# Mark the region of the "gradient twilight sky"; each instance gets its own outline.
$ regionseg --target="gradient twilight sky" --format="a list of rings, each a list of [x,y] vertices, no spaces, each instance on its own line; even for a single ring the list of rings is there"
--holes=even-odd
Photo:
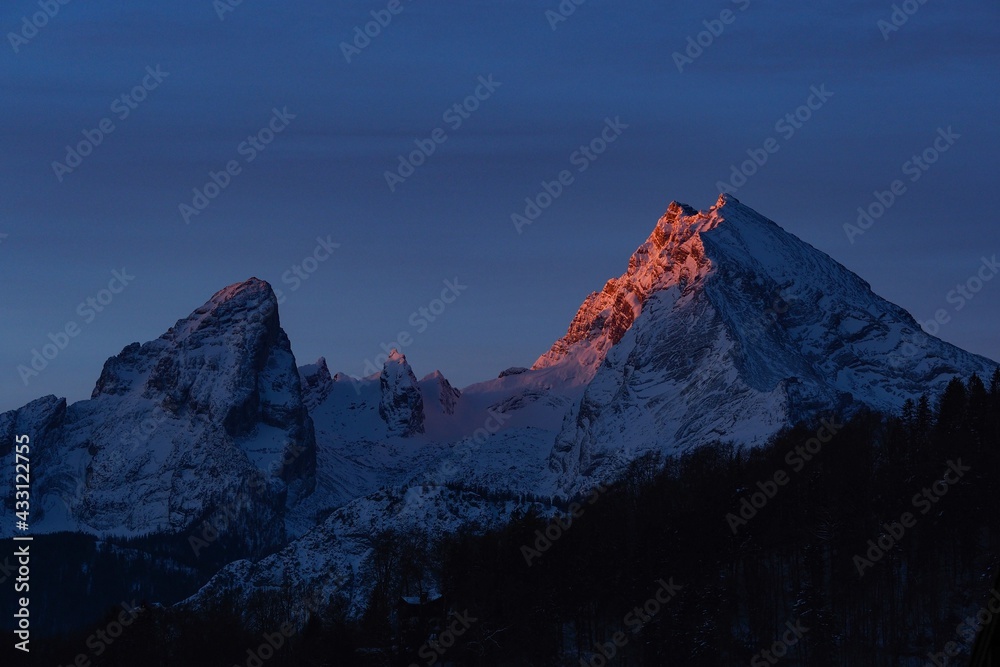
[[[285,292],[281,317],[300,365],[325,355],[332,370],[359,374],[401,330],[414,335],[403,350],[418,376],[439,368],[457,387],[489,378],[510,365],[529,365],[563,333],[584,297],[624,271],[629,257],[674,198],[704,210],[718,198],[718,182],[770,136],[781,146],[735,196],[853,270],[882,295],[925,321],[942,308],[952,317],[938,335],[972,351],[1000,360],[1000,279],[989,283],[959,310],[946,296],[1000,249],[995,191],[1000,151],[998,68],[1000,59],[1000,7],[995,0],[934,0],[923,5],[885,40],[877,24],[892,15],[892,2],[773,3],[760,0],[615,3],[589,0],[553,30],[546,15],[559,0],[402,1],[403,11],[348,64],[340,47],[389,0],[337,2],[245,0],[220,20],[214,2],[77,1],[67,4],[15,52],[9,33],[22,31],[23,18],[40,11],[37,0],[7,0],[0,11],[0,175],[0,272],[7,287],[1,306],[0,411],[51,393],[77,400],[88,397],[104,361],[131,342],[154,339],[224,286],[257,275]],[[607,116],[630,126],[533,224],[516,233],[510,216],[570,164],[571,153],[598,135]],[[70,321],[80,325],[79,335],[26,387],[16,369]],[[243,170],[188,226],[177,209],[231,159]],[[908,189],[866,233],[849,242],[843,227],[898,177]],[[392,193],[383,174],[440,126],[449,138]],[[106,117],[116,128],[60,183],[51,166]],[[903,164],[949,127],[961,137],[914,183],[903,173]],[[491,75],[502,85],[455,131],[443,120],[444,111],[476,91],[478,77]],[[672,57],[726,8],[736,18],[680,73]],[[284,107],[296,117],[251,164],[237,148]],[[443,281],[456,279],[469,288],[421,333],[409,316],[439,295]],[[136,279],[90,322],[76,311],[122,267]],[[833,96],[786,140],[774,125],[824,83]],[[319,236],[341,245],[295,292],[281,276],[313,252]],[[148,65],[170,74],[122,121],[112,101],[142,82]]]

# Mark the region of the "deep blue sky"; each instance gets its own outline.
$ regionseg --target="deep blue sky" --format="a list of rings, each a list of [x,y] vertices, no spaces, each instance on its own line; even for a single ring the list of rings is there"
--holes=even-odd
[[[995,197],[998,161],[998,4],[993,0],[929,1],[885,41],[876,22],[891,15],[891,2],[784,3],[674,2],[589,0],[553,31],[544,13],[559,1],[513,0],[438,3],[404,0],[404,10],[348,65],[339,46],[388,2],[244,1],[221,22],[211,0],[179,3],[75,0],[15,52],[7,35],[0,46],[0,267],[6,290],[1,304],[0,411],[52,392],[76,400],[88,396],[104,361],[130,342],[153,339],[225,285],[256,275],[287,291],[281,317],[300,364],[324,354],[333,368],[356,373],[402,330],[415,334],[404,350],[419,376],[438,368],[458,386],[493,376],[509,365],[528,365],[562,334],[584,296],[624,270],[629,256],[673,198],[704,209],[718,197],[717,182],[771,135],[781,148],[737,193],[738,198],[862,275],[881,294],[925,320],[944,307],[953,317],[939,335],[970,350],[1000,359],[1000,280],[992,281],[957,313],[945,295],[1000,249]],[[570,164],[570,153],[596,136],[608,115],[631,126],[533,225],[516,234],[509,215]],[[962,135],[868,232],[849,243],[842,226],[902,173],[903,162],[931,145],[940,126]],[[442,112],[476,90],[477,77],[491,74],[501,85],[394,194],[382,174],[443,122]],[[244,170],[189,226],[177,206],[234,158]],[[25,387],[15,368],[72,320],[82,332]],[[116,129],[60,184],[51,165],[107,116]],[[737,18],[681,73],[671,55],[728,7]],[[775,123],[823,83],[835,94],[787,141],[775,132]],[[236,147],[268,122],[275,106],[298,117],[249,165]],[[440,293],[442,280],[456,278],[469,289],[421,334],[407,320]],[[90,324],[76,310],[122,267],[137,278]],[[293,293],[281,275],[312,252],[319,235],[342,245]],[[111,110],[112,101],[141,82],[149,65],[170,73],[124,121]],[[39,11],[36,0],[9,0],[0,11],[2,33],[22,30],[22,17]]]

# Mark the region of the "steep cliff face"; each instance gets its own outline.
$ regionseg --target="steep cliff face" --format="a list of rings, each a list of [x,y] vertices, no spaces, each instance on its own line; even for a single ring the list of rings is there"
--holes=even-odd
[[[453,386],[443,375],[440,371],[435,371],[419,381],[422,387],[426,387],[425,392],[434,398],[434,402],[442,414],[447,415],[454,415],[458,402],[461,396],[461,391]]]
[[[535,362],[531,370],[547,368],[569,362],[583,367],[591,378],[611,347],[620,342],[640,314],[647,299],[655,292],[676,285],[683,287],[704,276],[710,267],[698,231],[712,227],[714,220],[697,218],[697,212],[685,205],[673,202],[645,243],[639,247],[630,259],[627,272],[619,277],[608,280],[601,291],[590,294],[579,309],[566,334]]]
[[[401,436],[406,437],[424,432],[424,403],[417,380],[404,355],[394,349],[384,364],[380,379],[381,399],[379,405],[379,415],[387,423],[389,436]]]
[[[0,429],[21,428],[35,436],[49,464],[37,466],[35,530],[75,529],[102,534],[135,534],[183,531],[214,512],[224,510],[231,514],[233,527],[244,531],[249,549],[265,549],[283,542],[285,505],[311,493],[314,483],[316,446],[312,423],[302,397],[299,375],[287,336],[280,328],[276,298],[268,283],[254,279],[219,290],[209,301],[153,342],[131,344],[106,363],[90,399],[68,406],[50,397],[0,417]]]

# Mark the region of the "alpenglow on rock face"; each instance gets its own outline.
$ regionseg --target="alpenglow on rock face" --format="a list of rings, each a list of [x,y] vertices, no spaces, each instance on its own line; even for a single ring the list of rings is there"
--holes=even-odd
[[[871,292],[870,286],[846,268],[730,196],[723,194],[715,205],[703,213],[675,201],[630,259],[627,272],[584,300],[566,335],[536,361],[533,369],[573,368],[588,381],[586,390],[558,437],[549,463],[567,480],[605,468],[616,468],[645,449],[675,451],[713,440],[728,440],[743,444],[759,443],[784,426],[825,411],[843,414],[864,405],[881,410],[897,410],[907,398],[940,391],[952,377],[991,373],[996,363],[926,335],[908,313]]]
[[[53,395],[0,415],[0,456],[9,456],[16,433],[31,433],[33,458],[33,531],[74,530],[98,535],[189,534],[221,510],[243,556],[267,558],[234,562],[189,602],[197,604],[234,591],[243,600],[258,586],[292,585],[303,594],[347,586],[353,615],[363,613],[370,584],[353,575],[367,570],[371,529],[451,531],[472,520],[479,527],[501,525],[530,504],[542,514],[554,511],[553,497],[565,498],[608,480],[647,450],[674,455],[717,439],[751,447],[800,419],[847,414],[864,406],[891,411],[924,393],[939,393],[953,376],[990,375],[997,364],[926,335],[908,313],[874,294],[863,279],[733,198],[724,195],[706,212],[673,202],[621,274],[585,300],[564,335],[528,369],[517,365],[459,391],[436,370],[418,381],[405,356],[393,350],[380,373],[362,378],[330,371],[324,358],[297,369],[288,339],[280,327],[276,297],[266,282],[253,279],[225,288],[155,341],[130,345],[106,363],[91,399],[70,405]],[[455,483],[512,499],[485,502],[478,492],[456,489]],[[0,525],[13,527],[10,502],[0,504]],[[10,500],[12,477],[0,477],[0,494]]]
[[[251,553],[283,542],[285,506],[313,490],[316,448],[312,422],[303,403],[299,375],[288,339],[279,323],[276,297],[267,282],[252,279],[217,292],[209,301],[153,342],[131,344],[106,363],[90,399],[69,406],[47,398],[0,417],[0,432],[26,420],[33,424],[34,448],[51,459],[36,478],[36,530],[74,529],[101,534],[134,534],[183,531],[221,507],[231,512],[233,530],[241,532]]]
[[[418,381],[405,357],[394,350],[377,376],[358,378],[330,372],[324,359],[297,369],[287,336],[280,328],[276,298],[268,284],[255,278],[223,289],[154,342],[130,345],[106,363],[90,399],[71,405],[49,396],[0,416],[0,434],[31,432],[39,466],[35,479],[35,529],[130,535],[185,531],[224,507],[251,553],[281,544],[288,534],[300,535],[328,512],[383,487],[403,486],[417,479],[454,479],[516,493],[566,494],[609,478],[645,450],[674,454],[717,439],[753,446],[791,423],[831,412],[845,414],[862,406],[891,411],[926,392],[937,394],[952,377],[992,373],[995,363],[923,334],[910,314],[872,293],[869,285],[835,261],[725,194],[706,212],[673,202],[628,262],[627,271],[584,300],[566,333],[528,369],[518,366],[458,391],[437,371]],[[9,491],[10,478],[0,478],[0,494]],[[12,436],[0,443],[9,452]]]

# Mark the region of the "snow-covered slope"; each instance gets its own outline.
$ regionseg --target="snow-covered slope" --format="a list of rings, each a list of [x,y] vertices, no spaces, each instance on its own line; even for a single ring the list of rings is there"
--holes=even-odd
[[[342,372],[331,376],[325,358],[300,368],[305,403],[310,409],[318,444],[315,493],[297,504],[290,512],[290,529],[299,535],[336,508],[382,489],[456,482],[548,496],[555,488],[556,477],[547,464],[551,446],[573,399],[554,389],[548,374],[510,375],[468,387],[463,391],[456,390],[438,370],[417,381],[405,356],[396,351],[385,363],[385,371],[366,378],[354,378]],[[399,425],[411,423],[421,423],[419,432]],[[570,392],[578,399],[581,389]]]
[[[349,614],[357,617],[365,610],[376,576],[371,569],[372,551],[380,534],[390,530],[398,535],[415,534],[420,542],[429,543],[438,535],[454,532],[463,526],[476,531],[502,527],[515,513],[524,513],[533,508],[542,515],[552,511],[549,506],[525,501],[489,501],[475,493],[438,487],[414,487],[405,492],[381,491],[350,503],[334,512],[320,525],[282,550],[259,561],[241,560],[227,566],[193,597],[181,604],[199,606],[232,594],[238,603],[246,602],[254,590],[286,590],[293,601],[324,605],[338,598],[347,600]],[[295,620],[303,623],[307,616],[304,606],[295,611]]]

